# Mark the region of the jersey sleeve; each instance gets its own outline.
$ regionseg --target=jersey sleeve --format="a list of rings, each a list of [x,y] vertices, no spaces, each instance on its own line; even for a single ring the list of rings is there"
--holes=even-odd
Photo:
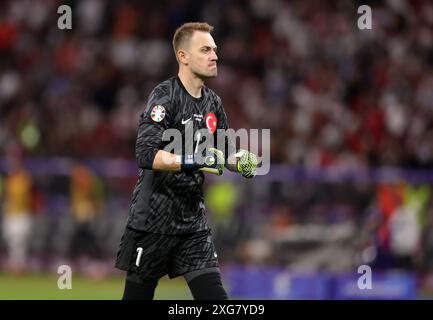
[[[160,88],[156,88],[152,92],[149,97],[145,111],[140,115],[138,131],[135,150],[136,160],[139,167],[142,168],[151,170],[153,166],[153,162],[156,154],[162,147],[162,137],[165,130],[169,127],[172,116],[172,106],[168,93]]]
[[[223,107],[222,102],[220,97],[216,96],[216,100],[217,108],[216,112],[217,120],[217,145],[221,145],[220,142],[220,138],[225,140],[221,143],[224,147],[222,151],[223,151],[225,158],[227,164],[227,159],[232,153],[236,152],[236,146],[231,136],[222,133],[220,130],[226,130],[230,129],[227,116]]]

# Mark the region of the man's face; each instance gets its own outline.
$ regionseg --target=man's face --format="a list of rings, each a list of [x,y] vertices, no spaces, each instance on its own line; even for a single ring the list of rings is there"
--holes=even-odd
[[[199,77],[204,79],[208,78],[212,78],[217,76],[217,62],[218,58],[216,54],[216,45],[212,36],[208,32],[195,31],[192,36],[190,40],[186,50],[188,59],[187,58],[188,65],[192,72]]]

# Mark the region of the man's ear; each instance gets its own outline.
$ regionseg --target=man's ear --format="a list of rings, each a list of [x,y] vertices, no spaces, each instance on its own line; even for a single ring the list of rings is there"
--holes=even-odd
[[[177,52],[178,61],[183,64],[187,65],[188,63],[188,55],[186,51],[181,49],[180,48]]]

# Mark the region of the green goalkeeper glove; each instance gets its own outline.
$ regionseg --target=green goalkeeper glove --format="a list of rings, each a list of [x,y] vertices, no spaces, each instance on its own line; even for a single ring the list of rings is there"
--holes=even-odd
[[[248,178],[253,178],[256,174],[257,173],[258,161],[256,155],[246,150],[240,149],[234,156],[236,157],[237,161],[237,166],[236,164],[237,171],[241,173],[243,177]]]

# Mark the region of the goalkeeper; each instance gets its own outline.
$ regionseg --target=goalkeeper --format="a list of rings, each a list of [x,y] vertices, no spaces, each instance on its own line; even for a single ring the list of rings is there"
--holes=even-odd
[[[219,150],[213,145],[205,149],[203,153],[197,151],[202,138],[199,130],[207,130],[210,134],[217,135],[219,129],[228,129],[228,123],[220,98],[210,89],[204,85],[204,80],[217,76],[217,63],[216,46],[211,34],[213,27],[205,23],[186,23],[176,30],[173,40],[173,47],[179,66],[178,76],[169,79],[157,85],[150,95],[144,112],[140,115],[138,133],[136,144],[136,158],[139,169],[138,179],[132,196],[127,223],[117,254],[116,267],[126,272],[125,287],[122,299],[153,299],[158,280],[166,274],[171,278],[183,275],[195,299],[227,299],[227,295],[222,283],[217,256],[206,217],[203,192],[204,172],[220,175],[225,167],[233,171],[240,172],[246,179],[255,176],[256,157],[243,149],[229,157],[227,150],[235,150],[227,137],[224,150]],[[169,129],[177,129],[186,145],[184,150],[178,154],[167,152],[168,142],[164,141],[163,134]],[[193,139],[187,139],[191,130]]]

